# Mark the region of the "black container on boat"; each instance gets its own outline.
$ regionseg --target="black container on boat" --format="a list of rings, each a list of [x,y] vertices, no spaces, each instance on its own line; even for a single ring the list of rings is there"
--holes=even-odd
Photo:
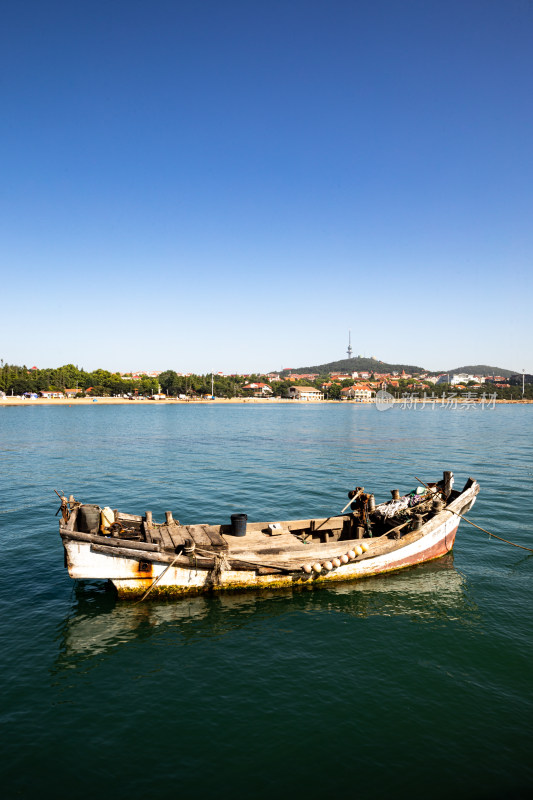
[[[83,505],[79,507],[77,522],[77,527],[80,532],[88,533],[92,532],[99,527],[100,517],[100,507],[96,505]]]
[[[232,535],[237,536],[246,536],[247,514],[239,513],[241,514],[231,514]]]

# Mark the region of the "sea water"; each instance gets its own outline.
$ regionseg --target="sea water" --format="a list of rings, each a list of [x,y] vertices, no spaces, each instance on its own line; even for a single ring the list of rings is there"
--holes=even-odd
[[[72,582],[64,567],[53,488],[82,500],[142,515],[149,508],[160,522],[168,508],[180,522],[228,522],[232,513],[245,512],[250,520],[275,520],[336,514],[345,506],[348,490],[360,485],[384,501],[395,487],[404,492],[453,469],[458,489],[472,475],[482,487],[469,518],[501,537],[532,548],[533,406],[388,409],[352,404],[274,404],[219,405],[205,404],[34,407],[0,408],[1,648],[2,793],[4,797],[195,798],[262,798],[293,793],[311,798],[323,796],[469,798],[520,797],[533,787],[533,673],[532,553],[495,541],[462,521],[453,553],[440,560],[395,574],[316,590],[256,592],[134,604],[119,600],[104,582]]]

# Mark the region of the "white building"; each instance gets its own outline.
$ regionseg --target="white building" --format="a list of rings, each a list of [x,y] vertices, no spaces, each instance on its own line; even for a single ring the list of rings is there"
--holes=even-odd
[[[361,402],[369,402],[374,394],[374,393],[367,384],[356,384],[351,387],[348,387],[341,390],[341,396],[345,399],[352,399]]]
[[[297,400],[308,401],[319,401],[324,399],[323,392],[313,387],[307,386],[289,386],[289,397]]]
[[[445,383],[450,383],[450,385],[466,384],[470,381],[480,383],[484,383],[485,379],[483,377],[465,373],[458,373],[454,375],[450,374],[443,374],[438,377],[437,382],[438,384]]]

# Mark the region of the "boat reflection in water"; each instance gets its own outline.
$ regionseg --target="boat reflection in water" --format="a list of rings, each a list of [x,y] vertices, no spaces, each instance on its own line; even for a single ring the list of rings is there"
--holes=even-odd
[[[333,584],[319,590],[314,589],[251,591],[236,594],[198,595],[168,603],[157,601],[129,604],[118,602],[100,583],[78,583],[75,591],[73,605],[59,632],[60,650],[56,664],[57,669],[75,666],[76,662],[104,654],[131,641],[149,637],[160,631],[172,628],[173,635],[186,641],[198,637],[217,637],[261,620],[299,612],[338,613],[359,617],[406,615],[422,623],[446,619],[470,623],[478,617],[476,605],[468,598],[465,578],[455,569],[452,552],[435,561],[383,577],[373,577],[348,583]]]

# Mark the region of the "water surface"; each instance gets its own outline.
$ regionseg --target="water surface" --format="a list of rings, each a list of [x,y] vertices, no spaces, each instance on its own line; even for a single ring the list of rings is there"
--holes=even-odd
[[[72,797],[213,797],[264,797],[293,791],[313,797],[347,791],[362,796],[483,798],[517,796],[533,786],[532,615],[533,555],[494,541],[462,522],[454,553],[434,563],[389,576],[322,589],[190,598],[177,602],[124,603],[99,581],[73,583],[66,573],[57,529],[55,488],[80,499],[139,514],[150,508],[159,520],[169,508],[180,522],[222,522],[237,510],[262,520],[327,515],[345,506],[347,490],[361,484],[383,501],[393,487],[405,491],[452,468],[460,485],[471,475],[483,488],[469,516],[474,522],[524,546],[533,546],[531,523],[533,406],[501,406],[493,410],[426,409],[377,411],[372,405],[100,406],[0,408],[0,520],[4,570],[0,587],[3,695],[0,711],[3,730],[2,786],[8,798],[67,793]]]

